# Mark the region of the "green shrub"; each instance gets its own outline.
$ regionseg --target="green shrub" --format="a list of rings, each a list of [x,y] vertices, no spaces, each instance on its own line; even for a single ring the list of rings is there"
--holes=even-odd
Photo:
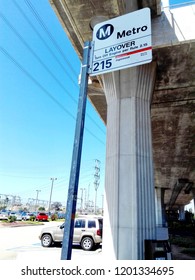
[[[186,248],[181,251],[181,252],[185,254],[192,255],[190,256],[195,256],[195,248]]]
[[[171,243],[177,245],[181,247],[188,248],[195,248],[195,239],[192,237],[187,237],[175,236],[170,238]]]
[[[14,216],[9,216],[9,222],[11,222],[11,223],[16,221],[16,217]]]
[[[37,217],[33,216],[30,216],[30,221],[35,221],[35,218]]]
[[[57,214],[52,214],[51,216],[51,220],[54,221],[56,221],[58,217]]]

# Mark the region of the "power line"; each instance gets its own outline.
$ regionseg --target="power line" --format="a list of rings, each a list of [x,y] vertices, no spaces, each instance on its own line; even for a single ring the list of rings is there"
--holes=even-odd
[[[57,99],[53,97],[51,93],[50,93],[26,70],[8,53],[4,48],[0,46],[0,51],[14,64],[32,81],[52,100],[55,103],[65,112],[72,118],[75,120],[75,117],[60,103]],[[89,129],[85,128],[88,133],[92,135],[97,140],[104,145],[104,142],[97,137],[92,133]]]
[[[24,45],[28,50],[37,60],[41,65],[50,75],[56,82],[71,98],[75,103],[77,103],[76,101],[69,92],[65,89],[63,85],[60,81],[51,71],[38,55],[35,52],[29,45],[29,44],[25,42],[24,38],[22,36],[14,27],[2,13],[0,11],[0,16],[7,25],[14,33]]]
[[[47,91],[33,76],[18,63],[4,48],[0,47],[0,51],[13,63],[22,71],[25,75],[39,87],[51,100],[55,103],[64,111],[75,120],[75,117],[60,103],[57,99],[52,96],[52,94]]]
[[[76,75],[77,75],[77,74],[72,67],[72,66],[68,60],[66,59],[62,50],[58,44],[55,39],[52,35],[50,31],[49,31],[47,27],[41,18],[39,14],[36,10],[35,8],[29,0],[25,0],[25,1],[27,5],[30,9],[33,14],[39,23],[40,25],[45,31],[53,44],[64,59],[66,61],[70,68],[72,72]]]
[[[23,37],[14,27],[2,13],[0,13],[0,16],[7,25],[14,33],[24,45],[30,52],[38,61],[42,66],[50,75],[57,83],[63,90],[66,94],[68,94],[74,103],[77,104],[77,102],[73,96],[65,89],[63,85],[60,81],[52,72],[42,60],[29,45],[24,39]],[[105,134],[105,133],[101,127],[95,122],[91,116],[87,113],[87,117]]]
[[[65,60],[73,72],[76,76],[77,79],[77,74],[73,69],[71,65],[64,55],[64,53],[63,52],[54,38],[51,34],[46,26],[38,13],[31,3],[27,0],[26,0],[26,4],[28,5],[30,9],[33,13],[37,20],[43,28],[43,29],[47,34],[54,44],[58,51],[62,56]],[[55,54],[48,45],[37,30],[29,20],[24,13],[15,0],[13,0],[15,5],[18,9],[25,19],[33,29],[35,33],[36,33],[47,48],[56,60],[65,71],[66,73],[71,79],[77,87],[79,87],[78,86],[69,74],[64,68],[63,66]],[[92,117],[87,113],[87,117],[105,134],[105,133],[99,125],[94,121]],[[77,101],[68,93],[75,102]]]
[[[30,176],[24,176],[9,174],[4,174],[0,172],[0,175],[3,176],[9,177],[22,178],[30,179],[35,178],[41,178],[39,179],[44,178],[47,176],[32,176],[34,177]]]
[[[62,69],[69,77],[72,81],[74,85],[78,88],[78,83],[75,82],[72,78],[69,73],[64,67],[64,66],[61,62],[57,57],[53,51],[48,45],[41,35],[33,25],[23,11],[15,0],[13,0],[13,2],[19,11],[31,27],[47,49],[57,62],[58,64]]]

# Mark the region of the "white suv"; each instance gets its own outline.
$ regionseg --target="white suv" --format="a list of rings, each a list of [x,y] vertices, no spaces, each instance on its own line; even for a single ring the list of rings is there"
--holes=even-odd
[[[93,216],[89,216],[85,215],[87,216],[81,216],[75,219],[74,230],[73,240],[73,244],[80,244],[83,249],[88,251],[92,249],[95,245],[99,245],[102,241],[102,233],[103,221],[102,217]],[[53,227],[43,228],[39,236],[41,243],[43,247],[48,247],[57,242],[61,243],[63,239],[64,227],[65,223],[61,224],[63,225]]]

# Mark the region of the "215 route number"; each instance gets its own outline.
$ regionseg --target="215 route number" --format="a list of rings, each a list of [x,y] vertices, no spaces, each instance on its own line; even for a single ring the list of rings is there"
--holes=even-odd
[[[101,71],[107,69],[109,69],[112,65],[112,59],[106,59],[108,60],[104,60],[100,62],[95,62],[93,65],[93,72],[96,72]]]

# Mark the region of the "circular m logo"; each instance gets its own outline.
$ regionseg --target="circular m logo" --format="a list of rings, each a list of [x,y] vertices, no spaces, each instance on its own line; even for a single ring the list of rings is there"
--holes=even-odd
[[[114,29],[113,25],[109,24],[106,24],[102,26],[97,30],[96,35],[96,36],[99,40],[103,40],[109,38],[112,34],[114,30]]]

